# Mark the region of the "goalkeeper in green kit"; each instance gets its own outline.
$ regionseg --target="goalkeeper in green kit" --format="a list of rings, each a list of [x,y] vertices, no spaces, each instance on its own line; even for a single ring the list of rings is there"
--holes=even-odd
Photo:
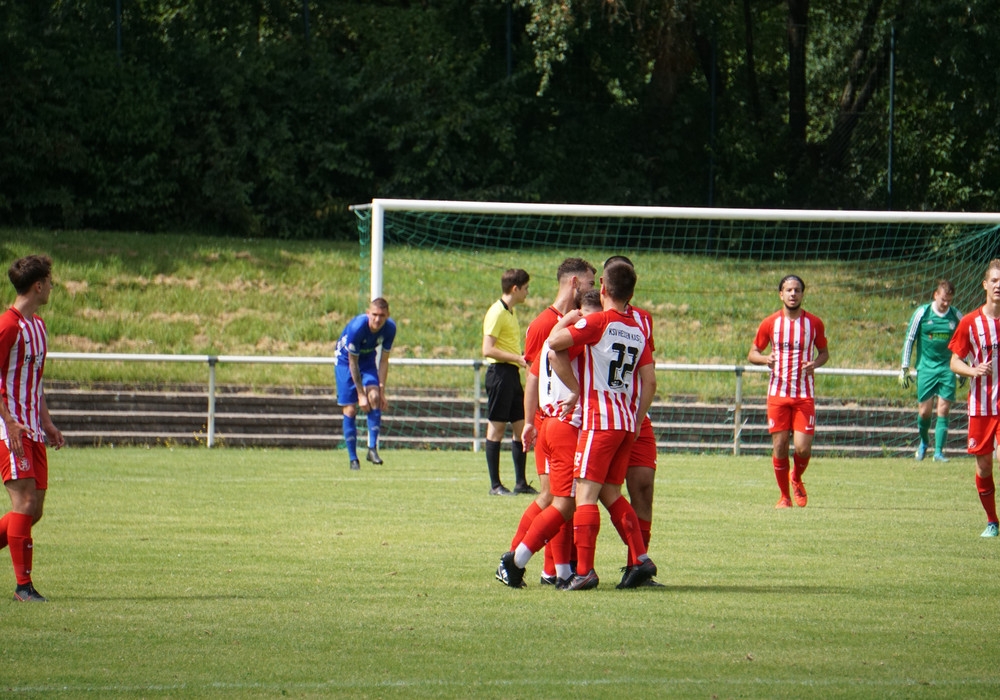
[[[918,461],[924,459],[929,443],[929,433],[936,397],[937,401],[937,420],[935,428],[933,460],[947,462],[944,452],[947,437],[950,408],[956,394],[956,378],[950,369],[951,352],[948,344],[962,316],[961,312],[950,306],[954,295],[954,286],[948,279],[940,279],[938,283],[931,302],[918,306],[910,319],[903,349],[899,383],[906,389],[912,381],[909,372],[911,357],[915,349],[917,356],[916,368],[917,384],[919,445],[914,456]]]

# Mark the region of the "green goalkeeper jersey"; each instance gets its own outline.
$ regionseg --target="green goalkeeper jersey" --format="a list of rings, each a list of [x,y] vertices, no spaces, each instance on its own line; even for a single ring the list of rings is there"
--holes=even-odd
[[[912,354],[915,350],[917,354],[916,369],[919,375],[921,370],[938,371],[949,367],[952,353],[947,346],[962,316],[958,310],[950,306],[942,316],[933,310],[933,301],[917,307],[910,320],[902,355],[901,367],[909,367]]]

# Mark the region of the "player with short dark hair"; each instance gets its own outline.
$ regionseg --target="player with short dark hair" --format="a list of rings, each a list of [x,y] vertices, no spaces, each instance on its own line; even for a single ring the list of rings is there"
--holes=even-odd
[[[992,259],[986,268],[982,284],[985,292],[985,302],[983,306],[963,316],[948,346],[952,353],[950,368],[955,374],[970,378],[968,401],[969,422],[967,451],[976,457],[976,485],[980,500],[987,517],[987,526],[980,536],[990,538],[999,536],[993,469],[993,457],[995,448],[1000,441],[1000,363],[996,360],[1000,347],[1000,259]]]
[[[502,557],[495,577],[507,586],[522,588],[525,568],[533,554],[545,547],[547,567],[551,558],[553,581],[549,581],[543,568],[541,584],[553,584],[560,589],[564,588],[574,575],[571,564],[574,556],[572,521],[575,509],[574,486],[574,459],[582,417],[582,407],[551,366],[551,354],[547,339],[534,360],[530,371],[535,380],[526,386],[526,393],[546,418],[538,423],[537,433],[524,432],[535,441],[535,451],[545,455],[550,493],[549,503],[535,516]],[[563,315],[552,330],[557,330],[576,323],[581,317],[603,311],[599,290],[592,289],[580,295],[580,311],[572,310]],[[582,352],[582,347],[575,347],[569,355],[572,370],[578,377],[577,358]],[[564,411],[564,401],[574,401],[574,410]]]
[[[825,364],[829,358],[824,324],[818,317],[804,310],[801,305],[805,288],[804,282],[797,275],[788,275],[781,280],[778,289],[783,308],[765,318],[759,327],[748,356],[750,363],[768,366],[771,371],[768,389],[767,409],[769,429],[772,439],[772,464],[781,495],[775,507],[780,509],[792,507],[790,485],[798,507],[807,506],[807,496],[802,478],[810,460],[815,427],[814,371]],[[789,473],[789,454],[790,432],[794,437],[794,467]],[[769,345],[772,350],[767,356],[762,353]]]
[[[630,503],[637,516],[644,543],[648,551],[651,538],[655,477],[657,462],[657,445],[651,419],[647,413],[640,427],[638,436],[633,444],[626,479],[626,484]],[[651,352],[655,352],[652,315],[647,311],[634,305],[630,301],[625,309],[634,319],[645,335]],[[624,255],[613,255],[604,262],[604,268],[614,262],[622,262],[634,268],[633,261]],[[636,562],[628,560],[623,571],[626,577]],[[646,583],[653,586],[660,585],[651,579]]]
[[[630,588],[642,585],[656,574],[656,567],[647,554],[635,512],[621,493],[629,462],[632,445],[655,394],[656,380],[652,357],[645,335],[626,308],[635,290],[636,276],[633,267],[621,261],[605,267],[601,287],[603,312],[584,317],[573,326],[553,331],[548,343],[553,351],[553,369],[571,390],[575,389],[583,405],[581,429],[574,457],[575,497],[574,531],[576,540],[577,570],[564,590],[585,590],[597,587],[600,581],[594,568],[596,542],[600,527],[599,501],[606,507],[611,521],[630,550],[629,559],[638,563],[627,571],[618,588]],[[579,381],[569,368],[567,350],[576,345],[583,346]]]
[[[947,441],[950,410],[956,394],[956,378],[950,367],[951,352],[947,347],[963,314],[950,305],[955,293],[954,285],[948,279],[939,279],[931,302],[920,305],[913,313],[909,322],[903,349],[899,381],[904,388],[908,388],[910,384],[909,368],[913,352],[917,355],[916,371],[917,375],[918,427],[919,443],[914,457],[919,461],[923,460],[929,443],[929,432],[936,399],[937,403],[933,461],[948,462],[943,452]]]
[[[32,526],[42,518],[48,483],[47,443],[59,450],[65,443],[63,436],[53,423],[48,410],[43,389],[44,366],[47,353],[47,327],[36,311],[48,302],[52,288],[51,258],[41,255],[30,255],[14,262],[9,268],[8,276],[16,291],[16,299],[10,308],[0,316],[0,452],[0,473],[11,501],[12,509],[0,519],[0,548],[8,545],[17,582],[13,600],[25,602],[45,602],[45,598],[34,588],[31,576],[33,557]]]
[[[354,317],[346,326],[337,343],[335,375],[338,401],[343,413],[343,434],[348,453],[351,471],[361,469],[357,453],[357,433],[356,416],[359,408],[366,413],[368,436],[367,462],[377,465],[384,463],[377,451],[382,412],[388,409],[386,389],[390,353],[396,333],[396,325],[389,315],[389,303],[380,297],[371,301],[366,313]]]
[[[526,378],[524,394],[524,409],[525,421],[521,436],[523,450],[528,451],[534,446],[536,469],[540,484],[539,493],[523,513],[511,544],[511,551],[520,543],[535,517],[553,502],[549,484],[549,461],[546,449],[547,442],[543,440],[536,444],[535,440],[548,417],[539,403],[539,366],[537,362],[541,351],[552,329],[565,315],[578,307],[581,294],[593,290],[596,270],[591,264],[581,258],[571,257],[563,260],[557,269],[557,292],[555,300],[530,323],[526,333],[524,358],[531,365]],[[550,547],[546,547],[541,581],[546,584],[556,584],[558,579]]]

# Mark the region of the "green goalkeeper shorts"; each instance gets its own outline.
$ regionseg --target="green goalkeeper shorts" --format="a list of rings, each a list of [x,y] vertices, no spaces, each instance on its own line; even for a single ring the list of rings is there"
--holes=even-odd
[[[943,369],[934,370],[918,369],[917,378],[917,394],[918,402],[923,402],[935,396],[953,403],[956,395],[956,377],[946,365]]]

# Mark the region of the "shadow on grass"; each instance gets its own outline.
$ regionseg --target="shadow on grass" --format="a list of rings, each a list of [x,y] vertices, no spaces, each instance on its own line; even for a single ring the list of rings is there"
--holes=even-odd
[[[775,594],[779,595],[798,594],[829,595],[847,595],[855,592],[853,588],[841,587],[797,585],[679,585],[662,584],[661,586],[649,587],[642,587],[634,590],[659,591],[672,593],[685,592],[737,594]]]

